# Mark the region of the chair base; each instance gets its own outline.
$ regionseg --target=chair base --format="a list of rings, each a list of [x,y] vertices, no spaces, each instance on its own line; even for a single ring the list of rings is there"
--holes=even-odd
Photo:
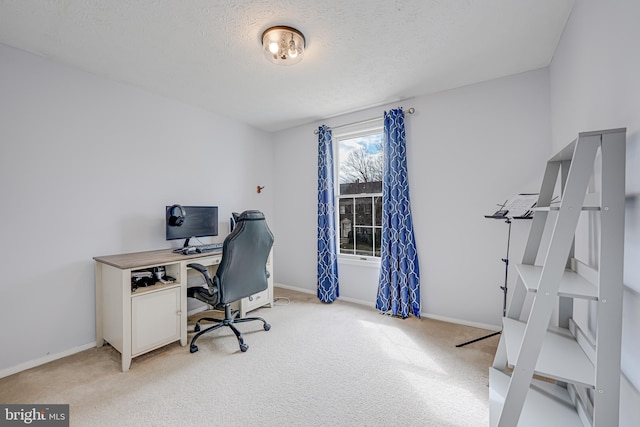
[[[236,311],[232,313],[229,304],[225,304],[225,319],[211,318],[201,318],[197,320],[194,329],[197,333],[192,339],[190,345],[190,352],[194,353],[198,351],[198,347],[195,344],[196,340],[202,335],[211,332],[224,326],[229,327],[234,333],[237,339],[241,351],[246,352],[249,347],[244,341],[242,334],[234,325],[236,323],[242,323],[252,321],[259,321],[263,322],[263,328],[265,331],[269,331],[271,326],[262,317],[253,317],[237,318],[238,312]],[[201,331],[200,324],[201,321],[207,321],[215,323],[214,325],[202,330]]]

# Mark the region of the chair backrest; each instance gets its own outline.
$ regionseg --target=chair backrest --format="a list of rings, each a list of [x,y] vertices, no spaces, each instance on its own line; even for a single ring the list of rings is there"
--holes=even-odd
[[[274,238],[267,224],[263,212],[251,210],[241,213],[233,230],[226,238],[223,244],[222,260],[218,267],[214,281],[217,281],[220,294],[219,303],[227,304],[249,296],[266,289],[268,285],[268,275],[266,267],[266,263],[273,244]]]

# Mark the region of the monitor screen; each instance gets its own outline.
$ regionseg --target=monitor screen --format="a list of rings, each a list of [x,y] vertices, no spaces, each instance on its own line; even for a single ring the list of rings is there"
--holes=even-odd
[[[166,240],[185,239],[195,237],[218,236],[218,206],[184,206],[174,205],[172,206],[166,206]]]

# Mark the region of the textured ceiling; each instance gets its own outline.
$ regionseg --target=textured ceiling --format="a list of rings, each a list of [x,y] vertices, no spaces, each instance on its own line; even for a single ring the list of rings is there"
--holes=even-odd
[[[0,43],[22,49],[99,75],[145,88],[151,91],[237,119],[263,130],[274,131],[357,110],[543,67],[549,64],[573,4],[571,0],[168,0],[0,0]],[[305,33],[307,48],[303,62],[286,68],[270,63],[262,56],[260,37],[265,28],[274,25],[291,25]]]

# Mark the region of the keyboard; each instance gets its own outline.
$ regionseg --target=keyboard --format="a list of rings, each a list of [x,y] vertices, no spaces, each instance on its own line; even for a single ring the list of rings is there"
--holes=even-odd
[[[193,245],[189,246],[180,248],[173,250],[174,253],[178,253],[187,255],[197,253],[205,253],[218,251],[222,251],[223,247],[223,243],[211,243],[213,244]]]
[[[192,247],[194,247],[197,253],[211,252],[214,251],[222,250],[223,246],[223,243],[213,243],[211,244],[196,245]]]

